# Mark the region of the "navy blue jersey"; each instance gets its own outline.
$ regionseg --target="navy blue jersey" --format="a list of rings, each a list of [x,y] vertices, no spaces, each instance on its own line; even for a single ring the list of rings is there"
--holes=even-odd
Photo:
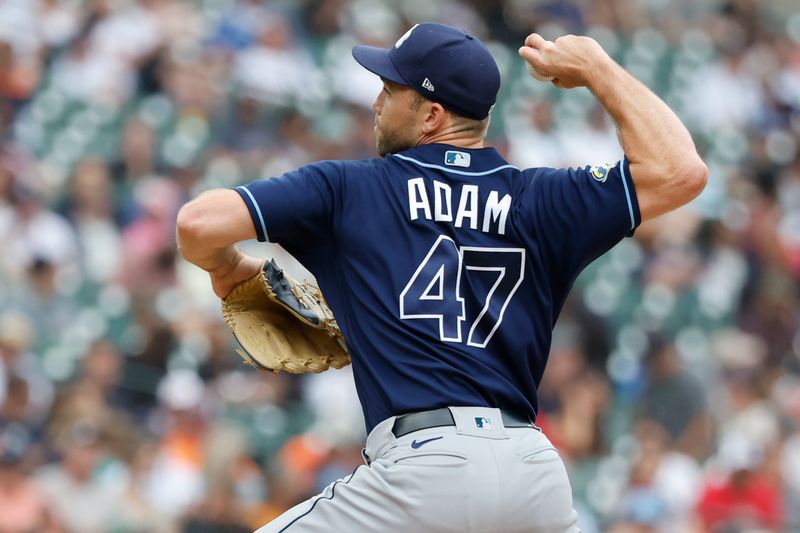
[[[356,386],[369,431],[381,421],[393,415],[451,405],[494,407],[522,411],[536,417],[537,389],[547,361],[552,330],[570,287],[582,269],[635,229],[641,218],[627,160],[611,165],[573,169],[536,168],[521,170],[507,163],[494,148],[468,149],[433,143],[385,157],[362,161],[322,161],[272,179],[258,180],[236,189],[248,206],[259,240],[279,243],[314,274],[344,334],[351,355]]]

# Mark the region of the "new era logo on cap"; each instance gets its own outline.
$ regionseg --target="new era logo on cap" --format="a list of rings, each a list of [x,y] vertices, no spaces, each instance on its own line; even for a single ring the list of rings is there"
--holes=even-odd
[[[422,83],[422,87],[432,92],[435,90],[433,85],[427,77],[426,77]]]

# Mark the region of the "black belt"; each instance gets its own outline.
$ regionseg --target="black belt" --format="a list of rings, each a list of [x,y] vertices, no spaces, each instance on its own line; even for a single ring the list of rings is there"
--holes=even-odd
[[[443,408],[406,414],[397,416],[393,424],[392,433],[398,438],[410,433],[424,429],[435,427],[448,426],[454,426],[455,422],[449,408]],[[517,411],[501,410],[501,416],[504,427],[509,428],[518,428],[522,427],[535,428],[534,424],[527,415]]]

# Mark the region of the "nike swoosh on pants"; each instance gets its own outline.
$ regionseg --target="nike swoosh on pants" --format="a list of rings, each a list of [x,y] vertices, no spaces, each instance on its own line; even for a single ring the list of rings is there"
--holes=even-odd
[[[443,438],[443,436],[438,436],[440,437],[436,437],[420,441],[413,440],[411,444],[412,449],[417,449],[426,444],[433,441],[438,440]]]

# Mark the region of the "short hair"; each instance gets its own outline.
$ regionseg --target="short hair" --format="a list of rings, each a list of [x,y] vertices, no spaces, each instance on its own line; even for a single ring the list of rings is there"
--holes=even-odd
[[[476,134],[480,134],[483,138],[487,133],[490,121],[490,115],[488,115],[482,119],[473,119],[456,114],[454,114],[454,122],[460,126],[465,130],[467,130]]]
[[[426,99],[425,97],[416,91],[412,90],[412,97],[410,103],[410,109],[413,111],[418,111],[420,107]]]
[[[473,119],[466,117],[448,109],[453,118],[453,122],[458,125],[461,129],[470,131],[485,136],[488,130],[490,119],[490,115],[482,119]],[[421,105],[428,99],[423,95],[416,91],[412,91],[412,97],[409,106],[412,111],[418,111]],[[447,109],[442,103],[442,105]]]

